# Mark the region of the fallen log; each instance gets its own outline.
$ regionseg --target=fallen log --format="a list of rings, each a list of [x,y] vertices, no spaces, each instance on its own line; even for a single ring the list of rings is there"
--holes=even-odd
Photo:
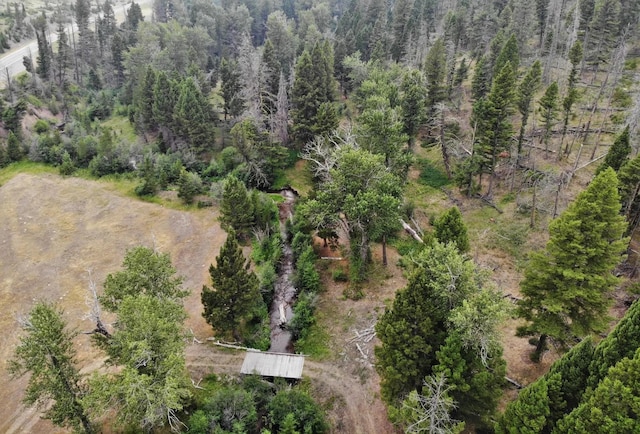
[[[516,381],[506,376],[505,377],[506,381],[513,385],[515,387],[519,390],[524,388],[525,387]]]
[[[402,219],[399,219],[405,231],[411,235],[415,240],[421,243],[423,243],[422,239],[415,230]]]

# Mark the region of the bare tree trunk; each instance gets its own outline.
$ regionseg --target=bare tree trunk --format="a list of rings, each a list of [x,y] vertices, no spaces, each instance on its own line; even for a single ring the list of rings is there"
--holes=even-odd
[[[383,266],[385,266],[385,268],[388,264],[387,256],[386,243],[386,235],[383,235],[382,242],[382,256]]]
[[[546,344],[548,336],[545,334],[541,334],[538,340],[538,342],[532,358],[534,362],[538,363],[541,360],[542,354],[546,348]]]

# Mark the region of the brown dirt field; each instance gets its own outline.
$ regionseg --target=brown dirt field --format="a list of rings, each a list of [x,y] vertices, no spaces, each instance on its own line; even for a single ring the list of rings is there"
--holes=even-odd
[[[65,432],[40,419],[37,410],[24,408],[20,403],[28,377],[10,381],[6,371],[6,361],[12,356],[20,332],[16,320],[17,315],[26,314],[37,299],[55,301],[63,308],[69,325],[81,331],[93,329],[93,325],[86,319],[89,270],[100,291],[106,275],[119,269],[127,249],[139,245],[150,246],[169,254],[180,275],[185,276],[184,286],[193,291],[185,303],[189,314],[187,325],[202,342],[213,333],[201,316],[200,288],[209,282],[208,270],[226,236],[217,223],[217,214],[212,208],[188,212],[173,210],[125,197],[114,191],[105,183],[47,175],[19,174],[0,188],[0,221],[4,222],[0,229],[0,302],[6,314],[0,319],[1,344],[0,385],[4,397],[0,412],[0,433],[50,433]],[[305,375],[311,378],[314,394],[330,407],[329,416],[336,432],[363,433],[392,433],[394,428],[387,422],[386,410],[379,398],[377,374],[368,363],[361,360],[354,344],[347,342],[352,335],[351,326],[359,328],[375,319],[383,304],[403,283],[400,273],[393,266],[394,271],[366,290],[366,298],[356,302],[342,298],[342,288],[337,286],[323,294],[321,303],[346,321],[328,321],[332,344],[344,346],[344,350],[332,360],[306,362]],[[190,344],[187,348],[187,364],[195,382],[210,372],[238,373],[244,354],[202,344]],[[84,372],[94,371],[102,365],[101,355],[91,348],[88,335],[77,337],[78,361]],[[372,363],[374,339],[363,347]],[[394,264],[398,257],[390,256],[390,264]]]

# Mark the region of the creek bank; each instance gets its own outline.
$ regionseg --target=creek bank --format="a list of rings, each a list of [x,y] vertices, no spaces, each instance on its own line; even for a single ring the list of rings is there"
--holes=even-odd
[[[277,279],[275,284],[273,301],[270,310],[271,343],[268,352],[293,353],[292,333],[286,327],[293,317],[293,304],[295,300],[297,290],[293,283],[294,264],[293,251],[286,232],[286,221],[293,218],[293,206],[298,195],[296,191],[290,188],[286,188],[278,191],[284,197],[284,201],[278,204],[279,214],[279,226],[283,242],[283,250]]]

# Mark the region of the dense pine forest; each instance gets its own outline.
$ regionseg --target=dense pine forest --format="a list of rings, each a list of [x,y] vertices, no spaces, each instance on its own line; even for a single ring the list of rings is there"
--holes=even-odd
[[[130,199],[195,213],[211,210],[225,235],[216,258],[202,258],[210,263],[205,286],[188,288],[168,254],[145,245],[127,249],[121,266],[90,286],[87,317],[96,329],[81,333],[69,325],[61,305],[44,297],[25,307],[7,376],[28,379],[22,402],[39,408],[52,425],[79,432],[293,433],[366,432],[366,428],[341,424],[335,413],[346,402],[329,402],[308,377],[299,382],[215,374],[216,359],[203,382],[195,382],[185,352],[189,342],[198,340],[185,324],[192,312],[188,294],[197,294],[199,312],[218,342],[268,351],[277,289],[287,272],[296,291],[291,320],[280,326],[292,335],[291,351],[309,355],[310,364],[347,358],[346,344],[354,351],[361,383],[374,382],[367,399],[384,402],[385,432],[430,433],[619,433],[640,431],[640,307],[637,303],[640,231],[640,2],[633,0],[165,0],[121,2],[78,0],[74,2],[8,3],[0,15],[0,51],[12,51],[25,41],[36,40],[37,51],[23,58],[24,73],[0,72],[4,82],[0,113],[0,183],[22,172],[109,182],[121,187]],[[78,343],[82,338],[105,363],[87,373],[78,361]],[[286,201],[279,193],[285,189],[296,198]],[[355,338],[335,338],[355,329]]]

